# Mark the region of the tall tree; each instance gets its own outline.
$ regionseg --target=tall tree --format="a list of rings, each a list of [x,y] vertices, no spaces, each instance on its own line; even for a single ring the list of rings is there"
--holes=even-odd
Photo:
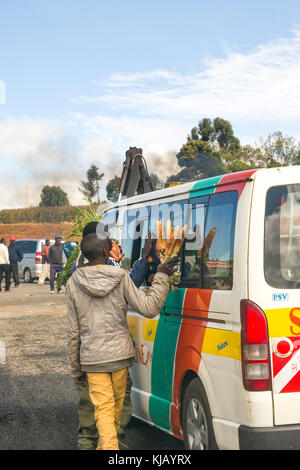
[[[117,176],[114,176],[114,178],[110,179],[106,187],[107,197],[107,199],[111,201],[111,202],[115,202],[117,201],[119,196],[119,192],[120,182],[121,178]]]
[[[99,205],[100,203],[100,199],[99,195],[100,187],[100,182],[102,179],[104,175],[104,173],[100,173],[99,168],[95,165],[91,165],[86,174],[87,178],[87,180],[85,181],[81,181],[81,183],[79,189],[86,198],[90,198],[91,200],[97,196],[97,201]]]
[[[189,140],[181,147],[180,151],[177,155],[178,165],[184,168],[176,175],[172,175],[168,180],[168,182],[174,181],[185,182],[218,175],[225,173],[226,171],[225,167],[220,157],[220,153],[208,142],[199,139],[195,140]]]
[[[69,202],[67,194],[58,186],[51,186],[47,185],[43,187],[41,195],[41,201],[39,205],[41,207],[46,207],[65,206],[69,205]]]
[[[294,138],[289,136],[285,136],[279,131],[269,135],[266,139],[260,139],[260,147],[264,156],[264,159],[267,167],[274,167],[283,165],[287,166],[299,164],[300,160],[300,144],[296,142]]]

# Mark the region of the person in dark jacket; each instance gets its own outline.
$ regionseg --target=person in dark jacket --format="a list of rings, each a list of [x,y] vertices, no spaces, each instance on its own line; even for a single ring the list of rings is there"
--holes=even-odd
[[[20,249],[15,244],[15,238],[13,237],[10,239],[10,243],[8,247],[10,266],[10,274],[9,276],[10,280],[12,275],[15,284],[15,287],[18,287],[20,284],[19,274],[18,267],[18,262],[21,262],[23,258],[23,255]]]
[[[64,247],[61,241],[62,237],[58,235],[55,238],[55,245],[50,246],[49,250],[48,259],[50,266],[50,293],[54,294],[54,286],[56,274],[63,271],[63,265]],[[61,293],[61,288],[58,288],[58,293]]]

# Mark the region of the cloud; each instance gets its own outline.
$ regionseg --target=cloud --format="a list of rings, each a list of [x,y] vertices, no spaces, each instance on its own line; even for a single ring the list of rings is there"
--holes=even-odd
[[[0,122],[0,150],[1,166],[0,173],[2,194],[0,204],[0,208],[19,207],[25,207],[27,203],[27,187],[29,195],[29,204],[35,205],[39,204],[41,189],[46,184],[59,185],[67,192],[72,203],[82,203],[82,197],[78,190],[78,185],[86,170],[79,155],[73,149],[74,135],[70,138],[67,130],[60,121],[32,119],[26,117],[18,118],[11,118]],[[72,144],[68,145],[71,139]]]
[[[149,169],[164,178],[178,171],[176,155],[191,129],[203,117],[222,117],[231,121],[235,132],[244,144],[254,142],[272,132],[279,130],[300,139],[298,124],[300,116],[300,88],[298,84],[300,73],[300,29],[295,29],[288,37],[275,39],[246,52],[235,48],[226,48],[221,58],[209,57],[191,64],[188,71],[156,69],[150,70],[137,70],[132,73],[115,73],[105,78],[90,81],[92,91],[71,99],[73,112],[56,119],[32,119],[28,117],[8,118],[0,122],[0,157],[4,164],[1,175],[2,187],[1,207],[24,205],[25,186],[29,185],[32,205],[38,203],[41,187],[45,184],[60,184],[68,193],[73,204],[83,202],[78,187],[91,163],[96,164],[105,175],[101,197],[105,198],[105,186],[109,178],[121,173],[126,150],[131,146],[142,147]]]
[[[5,104],[6,100],[6,87],[4,82],[0,80],[0,105],[3,104]]]
[[[193,121],[195,123],[204,116],[212,117],[221,116],[235,123],[242,121],[245,127],[276,126],[279,121],[287,126],[295,126],[294,121],[300,116],[300,89],[298,84],[300,71],[300,29],[292,30],[290,37],[276,39],[245,53],[234,49],[226,49],[224,58],[210,58],[202,61],[200,70],[187,73],[171,72],[167,70],[158,70],[113,74],[105,81],[92,81],[96,92],[92,95],[85,95],[74,101],[80,104],[100,104],[108,110],[130,113],[142,118],[167,119],[171,122],[178,121],[185,123]],[[249,130],[245,129],[244,134],[249,136]],[[100,93],[96,93],[99,86]]]

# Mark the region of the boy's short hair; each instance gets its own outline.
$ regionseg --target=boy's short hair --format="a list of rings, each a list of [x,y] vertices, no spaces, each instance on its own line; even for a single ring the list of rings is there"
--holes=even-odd
[[[109,250],[108,240],[106,239],[104,240],[99,238],[96,233],[90,233],[83,238],[80,245],[83,256],[90,261],[94,260],[98,257],[105,256],[104,250],[106,246]]]
[[[98,233],[98,234],[107,233],[108,236],[108,226],[102,222],[96,221],[92,221],[85,225],[84,229],[82,234],[83,238],[88,235]]]

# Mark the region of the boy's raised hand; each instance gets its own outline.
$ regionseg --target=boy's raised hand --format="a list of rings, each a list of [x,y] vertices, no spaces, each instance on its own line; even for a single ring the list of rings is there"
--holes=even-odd
[[[177,259],[177,257],[174,257],[164,263],[159,265],[157,268],[157,272],[164,273],[170,276],[172,275],[175,269],[175,263]]]
[[[152,246],[152,238],[151,232],[149,232],[145,241],[145,244],[143,249],[142,250],[142,258],[146,260],[151,256],[153,247]]]

